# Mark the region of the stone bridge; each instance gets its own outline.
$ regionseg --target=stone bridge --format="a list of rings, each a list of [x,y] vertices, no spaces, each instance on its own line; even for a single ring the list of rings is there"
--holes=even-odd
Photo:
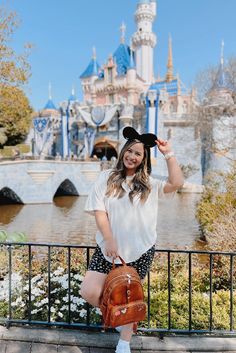
[[[100,162],[66,161],[30,160],[17,160],[15,161],[5,161],[0,163],[0,203],[12,203],[12,202],[25,204],[42,203],[52,203],[54,196],[65,195],[87,195],[93,183],[101,169]]]

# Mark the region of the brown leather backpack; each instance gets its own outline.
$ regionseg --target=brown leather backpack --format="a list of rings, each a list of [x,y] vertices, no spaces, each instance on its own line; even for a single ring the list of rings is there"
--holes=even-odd
[[[144,320],[146,316],[146,305],[144,301],[144,296],[142,284],[139,276],[136,270],[132,266],[127,266],[123,259],[119,257],[122,263],[122,266],[115,267],[114,260],[113,261],[113,268],[109,273],[105,281],[103,292],[100,303],[100,308],[102,312],[104,324],[105,327],[116,327]]]

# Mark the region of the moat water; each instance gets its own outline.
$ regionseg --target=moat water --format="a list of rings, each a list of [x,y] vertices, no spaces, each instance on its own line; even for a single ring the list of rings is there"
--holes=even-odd
[[[5,230],[9,233],[17,231],[26,233],[27,237],[27,241],[34,242],[58,243],[88,245],[94,245],[96,228],[94,217],[84,212],[84,207],[86,200],[85,196],[73,197],[57,197],[52,204],[18,205],[0,205],[0,230]],[[158,232],[157,247],[160,248],[199,248],[199,227],[195,217],[195,212],[196,204],[200,197],[200,194],[177,194],[173,200],[169,201],[159,201]]]

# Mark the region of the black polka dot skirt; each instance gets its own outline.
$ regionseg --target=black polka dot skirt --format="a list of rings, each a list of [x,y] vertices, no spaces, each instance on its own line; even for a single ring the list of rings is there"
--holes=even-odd
[[[131,266],[135,268],[139,275],[141,279],[144,279],[152,264],[155,252],[155,246],[153,246],[138,259],[135,261],[126,264],[129,266]],[[112,268],[112,263],[106,260],[99,246],[97,246],[94,253],[93,253],[89,266],[88,270],[92,271],[96,271],[101,273],[108,274]],[[115,266],[120,266],[119,264]]]

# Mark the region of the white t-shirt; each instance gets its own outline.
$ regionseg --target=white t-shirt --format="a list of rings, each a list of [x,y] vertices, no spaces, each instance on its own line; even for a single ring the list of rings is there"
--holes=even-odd
[[[104,211],[107,213],[113,235],[117,242],[119,255],[128,263],[136,260],[152,247],[156,242],[157,234],[156,230],[157,226],[158,198],[168,198],[172,197],[174,193],[164,194],[163,189],[166,182],[150,177],[151,191],[145,203],[141,203],[138,196],[134,197],[132,204],[128,196],[130,189],[125,182],[122,185],[125,191],[125,195],[121,198],[105,196],[107,188],[107,181],[112,170],[107,170],[102,172],[101,172],[88,197],[85,207],[85,211],[93,214],[97,210]],[[96,241],[106,259],[110,262],[112,262],[112,257],[107,257],[104,253],[104,239],[99,229],[96,234]],[[120,263],[120,259],[116,259],[114,263]]]

